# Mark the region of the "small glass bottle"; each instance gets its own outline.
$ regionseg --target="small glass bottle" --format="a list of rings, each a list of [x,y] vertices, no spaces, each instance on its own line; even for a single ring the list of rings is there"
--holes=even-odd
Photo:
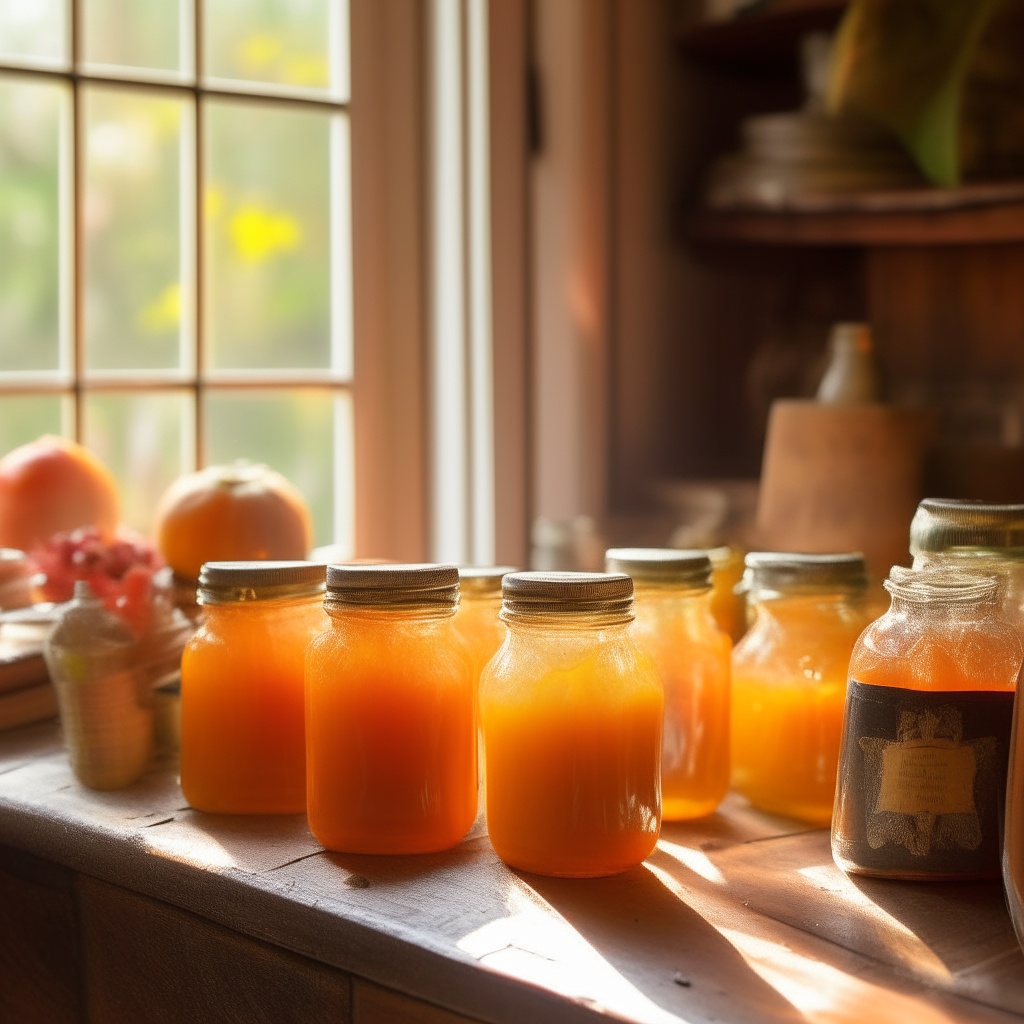
[[[606,551],[606,571],[627,574],[634,580],[636,620],[632,631],[657,664],[665,695],[661,774],[662,820],[685,820],[713,813],[728,791],[730,771],[729,741],[730,665],[731,641],[712,617],[712,564],[706,552],[669,549],[617,549]]]
[[[867,578],[865,560],[859,553],[813,554],[755,552],[747,555],[744,585],[755,617],[751,627],[732,653],[732,782],[758,808],[818,824],[828,824],[832,814],[850,652],[867,621],[864,606]]]
[[[661,823],[660,772],[663,693],[657,667],[631,634],[633,584],[627,575],[566,572],[525,572],[504,576],[502,617],[509,629],[505,643],[483,672],[480,687],[480,715],[485,745],[488,829],[493,846],[501,859],[514,868],[552,876],[590,877],[614,874],[639,864],[656,846]]]
[[[105,609],[102,601],[94,595],[87,581],[77,580],[74,586],[74,596],[44,644],[44,654],[50,677],[56,688],[64,737],[74,775],[82,785],[102,791],[126,787],[137,780],[145,770],[154,749],[154,714],[149,674],[140,675],[136,668],[138,645],[131,629],[119,616]]]
[[[459,596],[459,573],[454,565],[391,565],[329,566],[325,603],[331,624],[310,644],[306,657],[308,816],[312,834],[328,849],[348,853],[401,854],[436,852],[454,846],[471,827],[477,810],[477,731],[475,717],[475,680],[467,653],[452,624]]]
[[[199,579],[198,600],[204,611],[203,624],[186,646],[181,667],[181,786],[190,806],[207,812],[247,814],[302,813],[306,805],[304,683],[304,654],[307,644],[323,627],[325,619],[321,606],[326,568],[321,564],[301,561],[242,561],[204,563]]]
[[[853,873],[915,881],[998,877],[1000,865],[1000,821],[1003,811],[1014,692],[1022,658],[1021,642],[1001,612],[999,583],[995,579],[941,569],[907,570],[896,566],[885,584],[892,601],[890,609],[865,629],[851,656],[842,748],[832,832],[833,857],[841,869]]]
[[[1001,574],[1004,581],[1002,604],[1004,613],[1024,639],[1024,504],[992,504],[969,500],[928,498],[921,501],[911,523],[910,548],[915,568],[942,567],[969,572],[977,571],[984,575]]]

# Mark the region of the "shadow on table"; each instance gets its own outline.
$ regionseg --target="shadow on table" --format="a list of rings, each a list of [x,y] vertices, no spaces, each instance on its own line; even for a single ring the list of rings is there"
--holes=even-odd
[[[584,880],[547,878],[523,873],[519,876],[554,909],[630,984],[656,1005],[687,1020],[698,1019],[750,1022],[802,1021],[804,1016],[748,966],[733,945],[645,866],[614,877]],[[669,868],[667,857],[656,851],[648,863]]]

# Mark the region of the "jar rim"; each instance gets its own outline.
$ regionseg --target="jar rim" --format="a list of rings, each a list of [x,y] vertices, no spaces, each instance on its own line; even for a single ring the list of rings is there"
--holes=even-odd
[[[925,498],[919,504],[912,521],[910,533],[910,552],[914,555],[934,553],[956,550],[998,552],[1009,558],[1024,559],[1024,504],[991,503],[970,499]]]
[[[754,551],[745,556],[745,570],[741,581],[736,588],[738,592],[765,593],[817,593],[839,590],[860,591],[868,586],[868,578],[865,556],[859,552],[815,553]]]
[[[502,581],[502,619],[506,622],[546,618],[552,615],[577,616],[581,618],[596,617],[607,623],[633,621],[633,581],[628,575],[620,573],[576,572],[552,571],[548,572],[519,572],[507,574]]]
[[[1003,581],[996,575],[976,571],[967,573],[941,567],[914,569],[901,566],[892,566],[888,579],[883,582],[883,587],[894,599],[919,604],[946,605],[955,604],[970,604],[993,605],[998,601]]]
[[[713,567],[709,553],[706,549],[635,548],[610,548],[605,551],[605,567],[607,572],[627,574],[634,580],[634,584],[657,584],[665,586],[705,587],[710,586]]]
[[[346,606],[404,608],[439,606],[455,609],[459,598],[459,574],[456,565],[448,563],[395,563],[390,564],[332,565],[327,567],[325,608],[329,610]]]

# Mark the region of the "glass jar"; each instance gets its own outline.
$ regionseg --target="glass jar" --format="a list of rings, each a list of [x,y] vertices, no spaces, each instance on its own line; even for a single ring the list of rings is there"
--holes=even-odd
[[[400,854],[435,852],[456,845],[472,825],[477,809],[477,732],[475,720],[475,681],[469,658],[452,624],[459,594],[459,572],[453,565],[365,565],[328,567],[325,607],[330,616],[330,626],[310,644],[306,657],[308,800],[307,812],[312,833],[327,849],[351,853]]]
[[[998,580],[940,569],[908,570],[896,567],[884,585],[891,596],[891,608],[866,628],[852,653],[832,836],[834,861],[845,871],[881,877],[928,880],[998,877],[1000,862],[1000,821],[1003,811],[1014,692],[1022,655],[1021,642],[1001,612]]]
[[[744,583],[755,621],[734,650],[732,664],[732,782],[759,809],[826,825],[832,816],[849,656],[867,620],[863,604],[867,583],[866,561],[860,553],[810,554],[753,552],[747,555]]]
[[[474,677],[477,682],[483,668],[504,642],[506,628],[500,617],[502,597],[501,582],[504,575],[516,571],[514,567],[506,566],[487,567],[459,567],[460,593],[458,607],[453,620],[454,629],[464,643],[473,664]]]
[[[747,629],[745,597],[735,591],[744,571],[744,551],[738,547],[723,546],[707,550],[712,566],[712,584],[711,611],[719,627],[736,643]]]
[[[1005,615],[1024,639],[1024,504],[990,504],[977,501],[929,498],[921,501],[911,523],[910,548],[917,569],[929,567],[978,572],[986,576],[1001,572],[1004,582],[1002,604]]]
[[[322,603],[326,567],[307,561],[206,562],[199,578],[198,599],[205,612],[202,625],[186,646],[181,663],[181,785],[188,803],[202,811],[244,814],[301,813],[306,803],[303,663],[305,647],[324,626]]]
[[[663,694],[657,668],[631,634],[633,582],[626,575],[566,572],[526,572],[504,576],[502,617],[509,629],[504,645],[483,671],[480,686],[480,715],[485,746],[488,829],[496,853],[510,866],[535,873],[569,877],[592,877],[617,873],[640,863],[655,848],[661,822],[660,771]]]
[[[731,640],[718,626],[712,614],[712,564],[706,552],[669,549],[619,549],[606,551],[606,571],[627,574],[634,580],[635,623],[632,631],[657,664],[665,695],[661,770],[662,820],[687,820],[714,812],[728,790],[730,771],[729,741],[730,667]]]

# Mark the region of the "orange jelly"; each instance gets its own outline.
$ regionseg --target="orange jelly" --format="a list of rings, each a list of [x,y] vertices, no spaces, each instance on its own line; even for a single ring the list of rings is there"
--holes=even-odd
[[[203,565],[198,594],[205,613],[203,624],[187,645],[182,658],[181,786],[188,803],[199,810],[220,813],[300,813],[306,808],[303,665],[306,645],[323,627],[325,618],[322,608],[325,566],[306,562],[216,562]]]
[[[826,825],[832,817],[850,653],[867,621],[863,601],[867,583],[865,563],[861,555],[808,555],[781,553],[752,553],[747,556],[746,586],[755,615],[754,623],[732,653],[732,778],[734,786],[760,809]]]
[[[362,565],[328,567],[326,607],[331,625],[311,642],[306,656],[307,812],[313,835],[329,850],[354,853],[402,854],[440,851],[456,844],[471,827],[477,808],[477,744],[474,705],[475,680],[468,656],[451,623],[459,592],[458,570],[453,566]]]
[[[459,567],[460,585],[460,596],[458,608],[453,620],[453,625],[471,659],[475,680],[478,681],[482,670],[502,645],[506,635],[506,628],[500,617],[501,603],[501,581],[504,575],[516,570],[511,566],[488,567]]]
[[[661,776],[663,820],[685,820],[712,813],[727,793],[730,779],[729,723],[731,640],[719,629],[711,610],[712,563],[706,552],[669,549],[622,548],[606,551],[606,569],[627,574],[634,579],[636,620],[632,631],[657,664],[665,694]]]
[[[480,713],[485,749],[488,827],[492,844],[503,861],[517,869],[555,876],[586,877],[614,874],[639,864],[656,846],[661,821],[660,766],[663,693],[656,665],[631,636],[632,583],[628,576],[591,573],[515,573],[504,576],[502,616],[509,628],[505,644],[483,672],[480,685]]]

